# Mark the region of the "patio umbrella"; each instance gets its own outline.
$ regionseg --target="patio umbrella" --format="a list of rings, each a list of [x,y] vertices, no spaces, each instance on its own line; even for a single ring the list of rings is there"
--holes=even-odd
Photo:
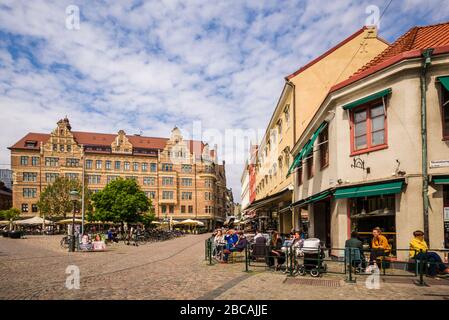
[[[36,216],[31,218],[22,220],[13,221],[14,224],[19,225],[42,225],[44,222],[45,221],[45,224],[48,225],[53,224],[53,222],[49,220],[45,220],[43,218]]]
[[[204,226],[204,223],[199,221],[190,219],[185,219],[187,220],[184,220],[178,223],[179,224],[189,225],[198,226]]]
[[[60,224],[72,224],[73,220],[72,218],[68,219],[64,219],[57,222],[55,223]],[[81,224],[83,220],[75,218],[77,219],[75,219],[75,224]]]

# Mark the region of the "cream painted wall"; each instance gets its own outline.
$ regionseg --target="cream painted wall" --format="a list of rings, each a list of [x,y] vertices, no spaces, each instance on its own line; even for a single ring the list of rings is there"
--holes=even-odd
[[[276,124],[279,118],[283,118],[283,110],[288,103],[290,107],[290,120],[288,124],[283,121],[283,131],[275,146],[270,144],[272,152],[267,157],[262,159],[260,168],[256,176],[256,186],[260,186],[263,179],[268,175],[268,183],[264,183],[264,187],[256,194],[256,201],[279,192],[293,183],[293,176],[286,177],[288,169],[285,165],[274,175],[270,176],[269,172],[273,165],[273,161],[276,161],[287,146],[291,151],[295,143],[293,135],[294,126],[296,126],[296,138],[298,138],[325,97],[332,86],[342,80],[346,79],[387,47],[386,43],[377,38],[377,29],[368,29],[359,35],[294,77],[290,80],[295,86],[295,103],[293,103],[293,94],[290,90],[278,104],[274,112],[264,140],[259,149],[259,154],[264,151],[265,144],[268,139],[270,130],[276,128]],[[293,124],[293,108],[295,104],[296,122]],[[292,164],[292,158],[288,163]]]
[[[299,138],[324,99],[332,86],[348,78],[364,65],[386,49],[388,45],[377,38],[377,30],[368,29],[304,71],[290,80],[296,86],[296,137]]]

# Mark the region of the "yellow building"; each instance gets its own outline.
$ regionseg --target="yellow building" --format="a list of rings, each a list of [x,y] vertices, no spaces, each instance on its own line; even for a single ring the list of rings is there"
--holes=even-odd
[[[256,200],[247,207],[245,211],[257,211],[258,226],[263,229],[271,228],[280,230],[282,232],[289,232],[292,227],[298,227],[298,211],[293,216],[289,207],[292,202],[293,178],[288,173],[292,161],[290,152],[332,86],[347,78],[385,49],[389,45],[377,36],[377,29],[364,27],[334,47],[285,78],[286,82],[265,133],[258,148],[258,152],[255,165],[256,169],[255,185],[256,189]]]

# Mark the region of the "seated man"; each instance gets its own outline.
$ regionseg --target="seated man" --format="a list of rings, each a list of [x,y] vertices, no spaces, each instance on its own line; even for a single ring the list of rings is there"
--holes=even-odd
[[[390,253],[391,249],[391,248],[388,241],[386,237],[381,234],[381,230],[378,226],[372,230],[372,232],[373,236],[371,245],[370,264],[370,265],[374,265],[374,262],[380,257],[381,257],[385,256]]]
[[[92,245],[88,235],[85,233],[84,233],[81,239],[80,249],[83,250],[92,250]]]
[[[414,237],[410,243],[410,258],[417,260],[423,260],[429,263],[429,268],[428,272],[429,276],[434,277],[437,275],[437,270],[443,274],[449,274],[449,268],[443,263],[441,258],[436,252],[432,252],[428,251],[428,247],[426,242],[424,239],[424,232],[418,230],[413,233]]]
[[[238,234],[238,240],[236,243],[232,244],[232,247],[228,248],[223,251],[223,263],[227,263],[229,254],[230,254],[233,252],[241,252],[246,248],[247,244],[247,240],[242,231],[239,231]]]
[[[347,248],[358,249],[360,254],[360,261],[353,261],[352,265],[355,266],[356,263],[361,262],[363,268],[365,268],[365,262],[363,250],[363,243],[358,238],[358,232],[356,231],[352,231],[351,234],[351,238],[345,241],[345,248]]]

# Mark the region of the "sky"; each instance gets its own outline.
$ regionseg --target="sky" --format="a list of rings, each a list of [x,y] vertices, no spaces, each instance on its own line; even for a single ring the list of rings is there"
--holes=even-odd
[[[212,146],[217,142],[219,158],[226,161],[228,186],[232,188],[236,202],[240,201],[240,182],[248,141],[238,147],[233,136],[241,137],[240,132],[264,132],[283,88],[285,77],[369,23],[372,6],[376,6],[383,15],[379,25],[379,35],[391,42],[414,26],[449,21],[449,0],[370,0],[366,1],[332,0],[304,0],[292,1],[238,0],[208,1],[204,0],[116,1],[38,1],[0,0],[0,168],[9,168],[10,154],[8,148],[28,132],[51,133],[59,119],[68,116],[74,131],[117,133],[121,129],[130,134],[141,133],[146,136],[168,137],[172,128],[177,125],[186,137],[202,138]]]

